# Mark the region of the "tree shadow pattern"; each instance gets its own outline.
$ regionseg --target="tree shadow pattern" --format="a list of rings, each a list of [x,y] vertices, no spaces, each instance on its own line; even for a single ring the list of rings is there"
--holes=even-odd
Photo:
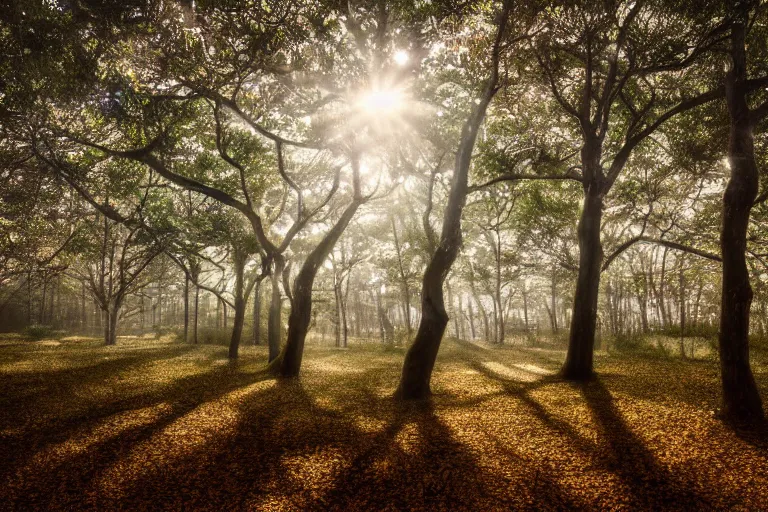
[[[3,507],[12,510],[502,510],[522,509],[535,510],[597,509],[611,507],[639,510],[706,509],[740,505],[739,497],[704,487],[701,481],[676,474],[661,463],[627,423],[606,384],[599,380],[575,387],[550,375],[523,382],[502,377],[481,364],[494,353],[464,348],[441,355],[440,363],[461,365],[494,386],[488,392],[466,396],[439,389],[431,403],[400,404],[391,399],[400,362],[395,356],[365,367],[324,375],[322,360],[300,380],[275,380],[259,370],[263,355],[237,365],[214,366],[221,354],[212,352],[199,361],[206,371],[177,377],[160,388],[115,395],[107,400],[97,397],[68,414],[66,401],[73,392],[99,382],[98,376],[115,372],[139,372],[149,364],[184,355],[195,348],[178,345],[154,350],[128,351],[110,359],[41,374],[4,377],[10,391],[0,399],[4,449],[0,461],[0,479],[9,483],[0,491]],[[470,422],[496,400],[509,400],[509,415],[523,416],[545,435],[555,435],[586,462],[584,473],[599,471],[617,478],[624,493],[618,501],[595,490],[589,498],[564,485],[557,464],[521,455],[504,430],[476,433],[461,432],[451,416],[464,413]],[[556,416],[534,396],[536,391],[553,385],[578,392],[596,429],[596,440]],[[95,439],[64,456],[44,457],[47,452],[72,438],[94,432],[113,417],[149,409],[156,411],[150,418]],[[14,417],[33,414],[51,392],[64,401],[61,416],[19,424]],[[509,469],[502,474],[488,467],[477,447],[465,441],[474,434],[493,440],[494,454]],[[47,382],[43,388],[25,392],[25,387],[39,376]],[[187,433],[179,425],[192,425]],[[201,417],[204,427],[194,427]],[[717,504],[710,499],[719,493]]]

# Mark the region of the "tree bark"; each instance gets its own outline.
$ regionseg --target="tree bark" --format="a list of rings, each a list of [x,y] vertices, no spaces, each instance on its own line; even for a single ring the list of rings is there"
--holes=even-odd
[[[349,289],[350,285],[350,277],[348,273],[346,280],[345,288],[340,298],[341,312],[342,340],[341,344],[342,348],[347,348],[348,344],[348,334],[349,334],[347,309]]]
[[[398,268],[402,286],[402,291],[404,302],[404,316],[408,338],[410,338],[412,331],[412,327],[410,305],[410,289],[408,281],[408,276],[405,271],[404,263],[403,263],[401,246],[397,232],[396,225],[394,217],[391,218],[394,240],[398,262]]]
[[[334,294],[336,311],[335,312],[335,327],[334,331],[335,335],[335,346],[340,349],[342,345],[342,318],[341,291],[341,284],[336,280],[338,277],[334,271]]]
[[[603,203],[598,183],[585,183],[585,195],[583,211],[578,226],[578,233],[580,252],[579,268],[570,330],[568,351],[562,373],[563,377],[570,380],[587,380],[593,376],[593,358],[601,265],[603,253],[600,237]]]
[[[378,322],[379,324],[380,336],[382,343],[393,343],[394,339],[394,327],[387,316],[385,308],[384,309],[381,291],[380,286],[376,291],[375,298]]]
[[[193,331],[193,344],[198,344],[198,336],[199,314],[199,291],[200,293],[199,287],[195,286],[194,310]]]
[[[528,291],[524,282],[523,284],[522,293],[523,303],[524,323],[525,329],[527,334],[529,330],[528,307]],[[549,315],[553,318],[552,324],[553,322],[553,332],[556,332],[555,328],[556,322],[555,324],[553,312]]]
[[[666,262],[669,250],[666,246],[663,253],[658,296],[659,307],[661,311],[662,325],[665,329],[668,327],[671,321],[669,313],[666,304],[665,292],[666,270]]]
[[[746,263],[746,239],[751,208],[758,192],[758,171],[755,159],[752,126],[745,88],[747,69],[745,46],[745,36],[748,13],[745,2],[743,15],[733,24],[731,36],[731,48],[732,66],[726,78],[726,100],[730,117],[730,132],[728,152],[730,167],[730,177],[723,199],[724,206],[720,241],[723,264],[719,345],[723,395],[723,415],[730,420],[741,421],[753,421],[765,419],[762,403],[750,365],[748,340],[749,332],[750,308],[753,295]]]
[[[295,281],[293,291],[293,302],[289,319],[287,339],[285,348],[282,354],[279,373],[281,377],[297,377],[300,371],[303,354],[303,350],[311,318],[312,304],[312,287],[318,270],[327,257],[346,228],[363,201],[356,192],[356,196],[346,208],[339,219],[315,248],[308,255]],[[359,162],[355,156],[352,163],[356,176],[358,180]],[[359,193],[359,183],[355,188]]]
[[[256,347],[261,344],[261,326],[260,322],[261,316],[261,287],[262,279],[259,277],[255,285],[254,293],[253,316],[253,343]]]
[[[86,286],[85,281],[82,281],[81,285],[81,309],[80,324],[81,332],[85,333],[87,329],[87,323],[86,300]]]
[[[468,175],[478,130],[485,116],[486,110],[497,90],[501,44],[509,15],[511,1],[505,0],[499,17],[497,33],[492,50],[492,70],[482,96],[464,125],[455,161],[455,168],[448,200],[445,210],[440,241],[426,269],[422,283],[422,314],[415,340],[406,354],[396,397],[407,400],[425,399],[431,395],[430,380],[439,348],[448,320],[443,299],[443,284],[457,256],[462,243],[461,218],[468,190]]]
[[[247,302],[244,292],[244,277],[245,267],[247,260],[247,255],[237,250],[234,253],[235,286],[234,301],[235,316],[233,324],[233,328],[230,340],[228,357],[231,360],[237,359],[241,340]],[[224,307],[225,320],[224,324],[226,329],[226,303]]]
[[[183,339],[186,344],[189,340],[188,336],[189,328],[189,280],[188,276],[185,276],[184,291],[184,332]]]
[[[556,269],[553,267],[551,282],[551,320],[553,333],[558,333],[557,310],[557,290]]]
[[[283,264],[282,259],[276,258],[273,265],[271,280],[271,300],[268,319],[268,346],[269,356],[268,358],[269,364],[278,358],[280,352],[282,315],[282,300],[280,290],[280,284],[283,268]]]
[[[105,318],[104,326],[105,340],[105,344],[108,346],[112,346],[116,345],[116,331],[119,312],[119,308],[118,304],[113,306],[108,306],[103,310]]]
[[[685,260],[681,257],[679,260],[679,305],[680,327],[680,344],[681,358],[686,360],[686,353],[684,341],[684,337],[686,324],[685,303],[685,280],[683,264]]]

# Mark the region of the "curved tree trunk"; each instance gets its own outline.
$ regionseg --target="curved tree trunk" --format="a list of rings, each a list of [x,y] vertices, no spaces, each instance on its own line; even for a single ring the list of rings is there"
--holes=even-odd
[[[568,350],[564,366],[561,373],[564,378],[572,380],[585,380],[591,378],[593,371],[593,358],[601,266],[603,254],[600,238],[602,211],[603,205],[598,185],[593,182],[585,187],[584,208],[579,222],[578,231],[580,253],[579,268],[570,331]]]
[[[487,109],[497,90],[501,43],[510,11],[511,1],[505,0],[498,19],[498,27],[495,41],[493,45],[491,74],[481,97],[464,125],[455,161],[455,168],[448,200],[445,210],[440,241],[426,269],[422,283],[422,315],[414,342],[406,354],[401,377],[395,396],[405,400],[425,399],[431,395],[430,380],[439,348],[448,320],[443,298],[443,284],[458,254],[462,243],[461,218],[468,190],[468,175],[477,134]]]
[[[230,339],[229,352],[229,359],[237,359],[238,355],[240,342],[242,338],[242,334],[244,323],[246,305],[246,301],[244,297],[236,298],[235,299],[235,315],[234,317],[232,334]]]
[[[289,318],[287,340],[280,365],[279,374],[283,377],[294,377],[298,376],[301,366],[305,341],[311,319],[312,303],[312,289],[317,272],[319,268],[328,256],[363,201],[359,194],[359,183],[355,186],[356,196],[346,208],[339,219],[320,242],[310,253],[301,268],[294,284],[292,309]],[[359,180],[359,163],[355,157],[352,163],[355,170],[356,180]]]
[[[747,16],[745,12],[742,18],[732,28],[732,55],[733,65],[726,80],[726,98],[731,121],[729,148],[730,178],[723,198],[724,206],[721,234],[721,246],[723,266],[719,345],[723,395],[723,413],[726,418],[739,421],[753,421],[765,418],[762,403],[750,366],[748,338],[749,332],[750,308],[753,295],[746,263],[746,238],[751,208],[758,192],[758,170],[756,165],[750,112],[746,99],[745,83],[746,79],[745,28]]]

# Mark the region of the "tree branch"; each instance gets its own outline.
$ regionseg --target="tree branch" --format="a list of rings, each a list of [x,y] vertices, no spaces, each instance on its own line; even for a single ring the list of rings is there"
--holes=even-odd
[[[676,242],[655,238],[644,236],[637,236],[621,244],[606,260],[603,264],[601,271],[605,271],[618,256],[626,250],[637,243],[648,243],[661,245],[666,247],[702,257],[713,261],[722,262],[721,256]]]

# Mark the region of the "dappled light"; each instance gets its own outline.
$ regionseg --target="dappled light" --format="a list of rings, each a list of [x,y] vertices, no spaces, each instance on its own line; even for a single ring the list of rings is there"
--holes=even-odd
[[[9,510],[480,511],[537,510],[768,510],[768,142],[768,1],[560,0],[346,0],[133,0],[129,2],[14,0],[0,10],[0,508]]]
[[[76,504],[109,509],[118,503],[136,510],[152,506],[161,495],[164,508],[235,508],[372,510],[405,506],[415,509],[485,509],[489,503],[512,508],[558,509],[562,507],[656,509],[688,504],[703,508],[761,508],[768,483],[766,446],[742,440],[712,415],[717,402],[699,386],[681,386],[664,391],[665,402],[655,399],[659,381],[669,380],[679,373],[677,363],[639,359],[617,360],[600,364],[604,379],[578,386],[546,377],[537,381],[501,374],[500,369],[528,367],[544,373],[557,367],[558,358],[542,360],[527,351],[478,352],[448,340],[440,352],[433,404],[398,405],[387,396],[377,397],[369,389],[381,383],[392,393],[398,369],[398,352],[383,354],[380,348],[355,348],[343,353],[312,347],[307,355],[319,363],[306,368],[301,384],[277,381],[256,371],[266,356],[264,349],[246,353],[237,369],[214,369],[170,383],[149,395],[129,383],[138,378],[148,383],[181,364],[204,368],[208,357],[225,352],[222,348],[190,357],[183,345],[154,345],[163,355],[124,347],[122,358],[140,357],[106,398],[88,392],[108,375],[103,368],[79,385],[86,402],[67,392],[64,373],[53,380],[47,394],[53,394],[59,406],[13,433],[3,430],[13,449],[5,455],[3,499],[48,508],[66,508]],[[46,351],[59,351],[60,361],[78,367],[83,356],[98,362],[108,349],[91,346],[89,357],[77,345],[64,343],[61,347],[37,347],[27,357],[45,360]],[[24,387],[24,377],[7,375],[2,425],[29,415],[32,396],[19,403],[8,399]],[[697,377],[707,387],[717,382],[716,368],[684,369],[683,378]],[[20,355],[17,348],[1,351],[2,362]],[[320,362],[345,369],[330,374]],[[638,367],[652,373],[654,382],[634,370]],[[353,369],[365,363],[364,375]],[[66,493],[55,492],[66,481]]]

